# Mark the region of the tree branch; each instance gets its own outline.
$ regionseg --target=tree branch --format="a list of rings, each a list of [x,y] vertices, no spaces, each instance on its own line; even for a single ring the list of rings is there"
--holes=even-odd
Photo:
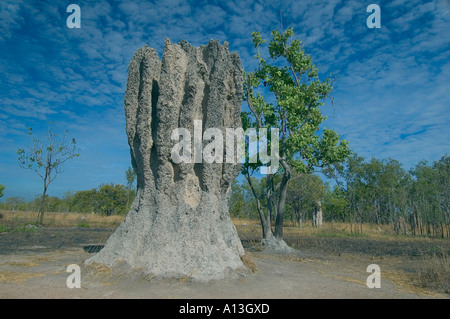
[[[248,78],[249,77],[247,85],[247,103],[251,111],[255,117],[257,121],[258,125],[258,129],[262,127],[262,121],[259,115],[256,111],[256,109],[253,104],[251,100],[251,98],[253,95],[253,88],[251,85],[251,79],[249,74]]]

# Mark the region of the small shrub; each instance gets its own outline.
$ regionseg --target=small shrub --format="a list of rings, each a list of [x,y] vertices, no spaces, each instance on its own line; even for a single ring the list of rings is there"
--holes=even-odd
[[[12,228],[1,225],[0,226],[0,233],[4,232],[8,232],[12,230]]]
[[[34,232],[39,230],[39,227],[37,226],[33,223],[28,223],[30,224],[23,224],[17,227],[11,228],[10,231],[13,232]]]
[[[81,222],[77,224],[77,227],[88,228],[90,228],[90,225],[86,222]]]
[[[421,287],[439,291],[442,292],[450,293],[450,258],[446,252],[442,252],[440,253],[434,253],[430,256],[425,258],[420,268],[415,269],[417,273],[416,280],[416,284]]]

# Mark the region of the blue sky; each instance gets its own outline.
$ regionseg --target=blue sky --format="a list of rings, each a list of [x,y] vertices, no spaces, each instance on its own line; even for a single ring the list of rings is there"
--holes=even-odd
[[[173,42],[185,40],[196,46],[206,44],[211,38],[229,42],[230,50],[240,54],[244,68],[251,70],[255,66],[250,32],[259,31],[267,39],[272,29],[279,28],[281,15],[284,27],[292,27],[319,69],[321,78],[331,75],[336,76],[333,95],[335,104],[325,104],[324,113],[329,116],[324,126],[336,131],[349,141],[352,150],[365,157],[396,158],[408,169],[423,159],[433,161],[450,152],[450,4],[448,0],[428,1],[404,0],[384,1],[299,1],[180,1],[176,0],[144,1],[0,1],[0,183],[7,186],[3,197],[20,196],[30,200],[42,190],[42,181],[32,171],[21,169],[17,163],[16,150],[30,144],[27,127],[32,127],[36,135],[43,133],[51,120],[56,131],[69,130],[69,136],[77,138],[81,156],[65,164],[65,171],[50,185],[49,195],[62,196],[65,192],[92,189],[103,183],[125,183],[125,171],[131,164],[126,136],[123,103],[128,63],[136,50],[146,44],[158,50],[161,56],[165,36]],[[66,26],[67,6],[73,2],[81,7],[81,29],[70,29]],[[369,29],[366,24],[368,4],[379,4],[381,9],[381,29]]]

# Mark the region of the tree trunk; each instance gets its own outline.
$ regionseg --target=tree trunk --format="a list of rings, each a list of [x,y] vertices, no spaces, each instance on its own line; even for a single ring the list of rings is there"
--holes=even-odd
[[[290,254],[294,254],[298,252],[286,244],[283,238],[283,223],[285,208],[287,188],[287,181],[290,179],[285,177],[285,174],[280,185],[280,195],[278,199],[278,205],[272,205],[274,210],[276,208],[275,229],[274,236],[263,238],[261,242],[265,250],[271,252],[275,253]]]
[[[38,213],[37,224],[41,226],[43,225],[44,215],[45,211],[46,197],[47,186],[46,179],[44,179],[44,188],[40,205],[39,211]]]
[[[313,212],[312,222],[312,226],[314,227],[318,227],[322,226],[323,219],[323,215],[321,205],[320,199],[316,205]]]
[[[267,223],[266,227],[268,228],[268,232],[266,233],[269,235],[263,238],[271,238],[273,235],[271,223],[272,223],[272,216],[276,215],[277,214],[273,199],[274,194],[273,181],[273,176],[269,175],[267,178],[266,198],[267,210]]]
[[[303,225],[302,226],[303,219],[302,215],[303,217],[303,215],[301,211],[299,211],[298,216],[298,221],[300,229]]]
[[[203,133],[208,129],[218,129],[226,137],[225,129],[241,127],[240,111],[243,92],[243,71],[238,54],[229,53],[227,44],[220,45],[218,41],[210,41],[207,46],[193,47],[184,41],[174,45],[167,38],[161,62],[156,51],[146,46],[138,50],[130,63],[125,102],[126,127],[131,153],[133,167],[137,175],[137,195],[125,219],[98,254],[87,260],[87,264],[98,263],[111,267],[122,261],[128,266],[149,276],[164,277],[189,278],[200,281],[205,281],[224,278],[234,273],[247,271],[241,259],[245,253],[235,227],[231,221],[229,213],[229,199],[231,195],[231,184],[242,168],[235,161],[227,164],[225,154],[220,154],[218,146],[213,147],[215,162],[209,162],[204,158],[208,145],[212,144],[212,139],[202,141]],[[186,160],[178,161],[179,151],[183,151]],[[175,146],[179,145],[186,141],[182,149],[174,153]],[[189,137],[182,134],[179,128],[184,128],[190,133]],[[213,134],[215,143],[221,136]],[[191,136],[193,136],[193,150],[191,154]]]
[[[257,208],[259,215],[261,223],[262,228],[263,238],[267,238],[272,237],[272,232],[270,222],[270,211],[267,218],[265,218],[265,215],[263,210],[262,209],[260,200],[257,195],[252,182],[249,174],[247,170],[245,176],[248,182],[253,195],[257,203]]]
[[[412,235],[416,235],[416,225],[414,216],[415,216],[414,212],[413,212],[409,214],[409,218],[411,227],[411,231]]]
[[[275,225],[275,230],[274,234],[276,239],[281,240],[283,240],[283,230],[284,216],[286,204],[286,199],[288,186],[288,182],[290,178],[290,171],[285,171],[283,175],[282,180],[280,186],[280,191],[278,204],[278,208]]]

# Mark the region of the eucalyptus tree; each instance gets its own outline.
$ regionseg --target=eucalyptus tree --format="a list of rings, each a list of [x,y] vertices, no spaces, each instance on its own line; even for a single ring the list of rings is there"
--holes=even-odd
[[[280,31],[272,31],[270,40],[267,48],[270,61],[266,60],[260,52],[265,41],[259,32],[252,32],[253,44],[257,52],[255,58],[258,62],[258,69],[247,74],[244,86],[244,96],[249,108],[250,112],[243,112],[243,123],[244,129],[252,128],[257,129],[266,128],[273,132],[271,128],[277,128],[279,133],[275,136],[271,133],[269,144],[274,143],[275,139],[279,142],[279,151],[276,158],[280,165],[279,170],[267,176],[266,198],[268,211],[265,215],[260,207],[260,217],[263,229],[263,244],[275,248],[286,248],[283,238],[283,225],[286,207],[286,202],[288,186],[293,171],[301,173],[313,172],[315,168],[325,167],[330,164],[343,161],[350,153],[348,143],[339,136],[335,131],[321,127],[326,117],[321,113],[321,108],[332,91],[331,79],[319,80],[318,71],[309,55],[305,53],[301,41],[295,39],[293,28]],[[260,159],[257,163],[244,163],[243,168],[243,174],[251,186],[250,178],[253,171],[264,166]],[[269,224],[271,214],[275,216],[275,229],[273,233]],[[280,176],[280,181],[274,184],[276,174]],[[275,154],[271,154],[271,163]],[[262,199],[255,196],[258,202]]]

